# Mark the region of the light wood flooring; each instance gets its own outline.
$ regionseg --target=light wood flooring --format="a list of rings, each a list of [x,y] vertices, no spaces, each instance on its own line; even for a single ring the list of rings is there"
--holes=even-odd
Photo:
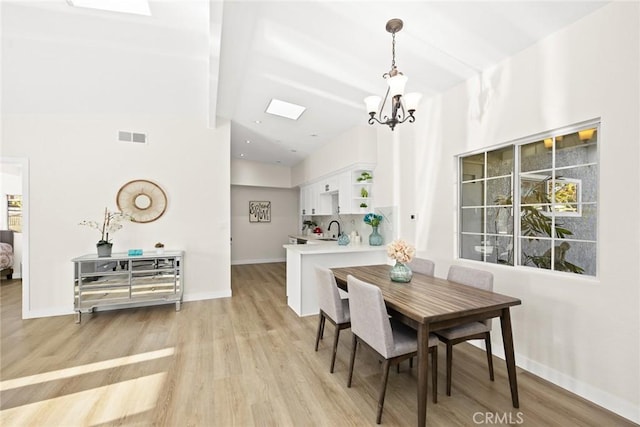
[[[180,313],[171,305],[103,312],[83,316],[82,325],[75,324],[73,315],[21,321],[20,281],[4,281],[0,288],[1,325],[0,426],[21,426],[350,426],[375,425],[375,407],[381,369],[377,360],[364,348],[358,352],[352,389],[346,387],[351,332],[342,332],[334,374],[329,374],[330,352],[333,327],[328,323],[318,352],[313,351],[317,317],[298,318],[285,302],[285,263],[232,266],[233,298],[183,303]],[[439,404],[433,405],[429,397],[427,420],[429,426],[519,425],[532,426],[630,426],[634,424],[519,369],[520,410],[512,408],[504,361],[495,358],[495,382],[489,382],[484,352],[466,343],[455,347],[452,397],[444,395],[444,348],[440,346]],[[399,374],[391,371],[382,422],[385,426],[414,426],[416,422],[416,373],[405,361]]]

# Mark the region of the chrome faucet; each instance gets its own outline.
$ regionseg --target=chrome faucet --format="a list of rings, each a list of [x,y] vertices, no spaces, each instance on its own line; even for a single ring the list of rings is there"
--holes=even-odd
[[[341,232],[341,228],[340,223],[336,220],[332,220],[329,224],[327,228],[327,231],[330,231],[331,227],[333,223],[337,224],[338,228],[338,233],[336,236],[336,238],[340,236]]]

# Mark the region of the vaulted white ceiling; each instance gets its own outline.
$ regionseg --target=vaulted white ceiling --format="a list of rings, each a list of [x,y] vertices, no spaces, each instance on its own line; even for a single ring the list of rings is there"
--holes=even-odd
[[[472,1],[322,1],[164,0],[150,1],[150,17],[71,7],[65,0],[0,0],[4,11],[2,34],[47,43],[53,40],[69,47],[65,54],[72,55],[78,51],[110,52],[114,59],[120,59],[112,52],[122,52],[122,58],[164,58],[159,62],[176,68],[156,75],[150,63],[112,65],[110,80],[127,78],[137,101],[121,104],[131,110],[149,113],[178,110],[183,114],[204,111],[207,98],[211,124],[218,115],[231,121],[231,157],[291,166],[310,154],[327,141],[358,125],[366,125],[368,116],[364,110],[363,97],[373,94],[383,96],[387,86],[381,75],[391,67],[391,36],[384,28],[390,18],[402,18],[405,27],[396,35],[396,64],[408,78],[407,91],[420,91],[426,97],[441,93],[587,15],[607,3],[588,1],[500,1],[494,2]],[[307,108],[298,121],[266,114],[265,110],[272,98],[301,105]],[[197,84],[181,80],[181,69],[187,64],[202,65],[202,78]],[[118,106],[119,93],[107,94],[97,104]],[[33,108],[21,94],[12,94],[16,105]],[[62,106],[67,98],[58,96],[54,101]],[[194,107],[185,104],[197,94]],[[209,81],[208,93],[202,86]],[[71,103],[67,110],[79,108]],[[418,111],[416,120],[424,120]]]
[[[368,117],[364,109],[363,98],[371,94],[383,96],[387,87],[381,75],[389,70],[391,63],[391,36],[385,29],[386,22],[393,17],[403,19],[404,27],[396,36],[396,64],[408,78],[407,91],[420,91],[426,97],[441,93],[581,18],[602,6],[606,2],[552,1],[530,2],[508,1],[490,2],[311,1],[284,2],[280,1],[227,1],[223,7],[217,115],[231,119],[232,157],[288,165],[293,165],[318,148],[321,144],[355,126],[366,124]],[[306,110],[298,121],[269,115],[264,111],[272,97],[305,106]],[[423,120],[417,111],[417,120]]]

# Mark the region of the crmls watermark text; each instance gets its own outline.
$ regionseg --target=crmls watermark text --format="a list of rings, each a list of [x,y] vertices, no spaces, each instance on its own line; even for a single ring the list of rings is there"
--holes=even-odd
[[[473,415],[473,422],[476,424],[514,424],[518,425],[524,423],[524,417],[522,412],[513,413],[509,412],[500,413],[486,412],[475,412]]]

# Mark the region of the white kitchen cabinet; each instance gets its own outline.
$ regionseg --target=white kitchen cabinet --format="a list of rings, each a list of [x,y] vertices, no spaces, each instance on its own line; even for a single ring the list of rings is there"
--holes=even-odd
[[[301,186],[300,191],[300,210],[301,215],[310,215],[309,202],[309,195],[308,186]]]
[[[301,187],[300,193],[300,197],[301,215],[316,215],[318,197],[316,184],[309,184]]]
[[[373,186],[371,180],[364,182],[357,181],[363,172],[371,173],[373,165],[361,164],[342,172],[338,172],[324,177],[315,182],[300,186],[300,212],[301,216],[321,215],[352,214],[371,211],[373,207],[373,199],[371,195]],[[361,203],[368,204],[364,210],[359,207]],[[365,198],[361,192],[364,187],[367,193]]]
[[[339,189],[339,176],[332,176],[323,180],[319,181],[319,193],[322,194],[337,192]]]
[[[352,201],[352,189],[353,185],[352,180],[352,171],[347,171],[339,175],[338,209],[338,213],[342,214],[346,214],[357,213],[353,211]]]

